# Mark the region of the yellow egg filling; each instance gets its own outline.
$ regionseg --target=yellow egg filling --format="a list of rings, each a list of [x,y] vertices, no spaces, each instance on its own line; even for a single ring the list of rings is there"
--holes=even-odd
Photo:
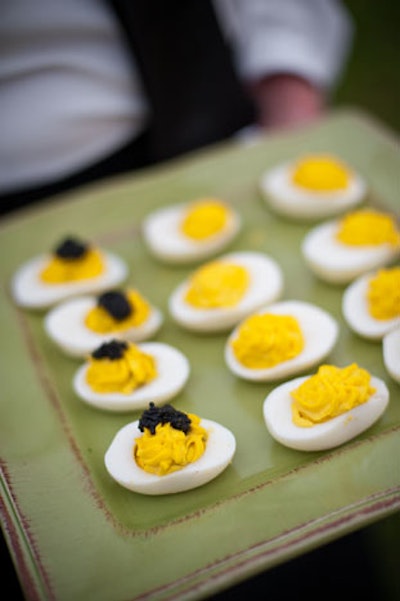
[[[199,459],[204,452],[208,435],[207,431],[200,425],[200,418],[193,414],[187,414],[191,421],[190,429],[187,434],[181,430],[174,428],[170,423],[160,424],[156,425],[155,434],[152,434],[148,428],[145,428],[142,436],[137,439],[134,448],[134,457],[139,467],[147,472],[161,476],[174,472]]]
[[[185,216],[181,224],[181,231],[188,237],[200,241],[204,240],[220,232],[225,228],[230,216],[230,212],[227,206],[223,203],[217,200],[211,199],[206,199],[192,203]]]
[[[86,375],[86,380],[89,386],[97,393],[114,393],[129,394],[139,387],[148,383],[154,379],[157,375],[157,369],[154,357],[141,351],[135,344],[127,344],[127,348],[119,359],[104,357],[100,359],[95,359],[92,354],[89,359],[89,363]]]
[[[379,320],[386,320],[395,318],[400,316],[400,267],[381,269],[377,273],[369,282],[367,293],[367,297],[368,309],[371,316]]]
[[[376,390],[370,383],[371,379],[371,374],[354,363],[342,368],[331,365],[321,365],[316,374],[306,379],[301,385],[291,392],[292,400],[292,420],[297,426],[308,427],[324,422],[366,402]]]
[[[95,332],[101,334],[116,332],[126,330],[130,328],[137,327],[146,322],[150,314],[150,305],[141,295],[137,290],[128,290],[126,294],[128,301],[132,308],[132,312],[128,317],[119,320],[114,318],[104,307],[98,305],[94,307],[89,311],[84,320],[86,327]]]
[[[367,209],[359,211],[351,212],[344,216],[340,221],[336,237],[340,242],[350,245],[374,245],[389,244],[393,246],[400,246],[400,233],[393,216],[371,209]]]
[[[256,369],[269,368],[295,357],[304,349],[304,338],[297,319],[289,315],[280,315],[267,313],[260,315],[254,315],[247,318],[238,329],[237,337],[231,343],[232,349],[237,360],[247,368]]]
[[[326,155],[311,155],[299,160],[295,165],[292,175],[292,182],[298,186],[316,192],[328,192],[344,190],[348,188],[352,175],[346,165],[333,157]]]
[[[41,272],[40,277],[43,282],[50,284],[57,284],[70,282],[88,279],[96,277],[102,274],[105,269],[103,254],[98,249],[88,249],[82,257],[76,258],[62,258],[54,254],[47,264]]]
[[[250,283],[250,275],[245,267],[225,261],[213,261],[198,269],[192,276],[189,283],[189,287],[185,296],[185,301],[196,308],[209,309],[227,307],[232,307],[238,304],[246,293]]]

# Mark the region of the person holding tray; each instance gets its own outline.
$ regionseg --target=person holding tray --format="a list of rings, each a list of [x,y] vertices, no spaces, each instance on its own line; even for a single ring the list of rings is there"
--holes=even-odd
[[[70,0],[66,3],[49,0],[4,0],[1,21],[2,59],[0,66],[2,137],[0,152],[0,207],[6,212],[91,181],[151,165],[228,138],[250,126],[265,129],[291,127],[306,123],[321,115],[344,68],[353,37],[353,23],[345,7],[336,0],[198,0],[192,2],[152,0]]]

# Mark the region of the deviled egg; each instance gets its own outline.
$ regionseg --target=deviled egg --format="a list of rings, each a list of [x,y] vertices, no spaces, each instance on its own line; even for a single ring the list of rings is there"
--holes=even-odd
[[[238,212],[225,201],[214,198],[201,198],[193,201],[178,204],[157,210],[147,216],[143,223],[143,236],[148,248],[153,255],[165,262],[181,264],[204,260],[222,250],[235,238],[241,228],[241,218]]]
[[[78,357],[84,357],[93,351],[104,342],[114,337],[135,342],[141,342],[153,336],[159,329],[163,321],[163,316],[160,310],[154,306],[137,290],[132,287],[125,290],[112,289],[97,296],[84,296],[66,300],[50,310],[45,317],[44,324],[45,330],[51,339],[68,355]]]
[[[390,376],[395,380],[400,383],[400,327],[396,327],[384,335],[382,343],[383,357],[385,367]]]
[[[247,315],[266,304],[274,302],[280,297],[283,287],[283,274],[278,262],[262,252],[242,251],[227,254],[204,264],[197,269],[172,292],[169,299],[169,310],[173,319],[183,327],[196,332],[220,332],[227,331]]]
[[[212,480],[224,471],[232,461],[236,448],[236,441],[232,432],[217,422],[199,417],[193,414],[179,411],[170,405],[158,408],[151,404],[143,413],[140,419],[126,425],[117,432],[105,455],[105,466],[112,478],[122,486],[137,493],[152,495],[171,494],[199,487]]]
[[[137,344],[121,340],[113,339],[100,345],[77,371],[73,380],[73,387],[77,395],[86,403],[100,409],[113,412],[122,412],[145,408],[151,401],[156,405],[161,405],[177,395],[184,387],[189,377],[190,371],[189,361],[181,351],[167,344],[159,342],[148,342]]]
[[[381,340],[385,334],[400,324],[400,266],[383,268],[376,271],[360,276],[345,289],[342,300],[342,313],[349,327],[360,336],[373,340]]]
[[[11,292],[15,302],[18,306],[31,309],[45,309],[69,297],[87,293],[97,293],[118,285],[126,279],[128,272],[128,268],[124,260],[111,252],[102,249],[73,237],[67,237],[50,253],[42,254],[31,259],[21,266],[14,275],[11,282]]]
[[[389,213],[368,208],[348,213],[340,218],[316,226],[310,230],[303,240],[301,250],[306,263],[316,276],[325,281],[336,284],[344,284],[349,283],[357,277],[369,271],[386,265],[400,256],[400,231],[394,216]]]
[[[302,376],[286,382],[273,389],[264,400],[263,407],[264,420],[269,433],[280,443],[291,448],[304,451],[318,451],[336,447],[350,440],[367,429],[379,419],[387,408],[389,400],[389,391],[384,381],[360,367],[355,362],[342,368],[332,365],[321,365],[316,373],[310,376]]]
[[[243,379],[257,381],[274,381],[301,372],[326,358],[335,345],[339,330],[337,322],[328,312],[310,303],[296,300],[289,300],[269,305],[246,317],[231,333],[225,346],[225,362],[232,372]]]
[[[260,181],[260,189],[266,203],[279,214],[295,219],[318,219],[333,216],[354,207],[363,201],[366,196],[367,186],[363,177],[342,160],[330,154],[311,154],[277,165],[264,173]]]

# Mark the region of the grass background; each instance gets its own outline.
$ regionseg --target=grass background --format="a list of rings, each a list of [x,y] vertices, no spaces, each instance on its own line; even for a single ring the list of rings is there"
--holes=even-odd
[[[398,134],[400,133],[400,37],[399,33],[400,21],[400,0],[344,0],[343,4],[351,14],[355,27],[355,33],[353,45],[348,62],[332,98],[333,107],[351,106],[365,110]]]

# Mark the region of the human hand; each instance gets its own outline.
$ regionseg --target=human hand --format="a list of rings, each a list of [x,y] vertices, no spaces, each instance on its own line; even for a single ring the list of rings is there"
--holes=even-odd
[[[258,80],[250,85],[250,92],[254,98],[258,114],[258,124],[265,129],[291,128],[305,124],[322,116],[325,106],[325,92],[298,76],[289,74],[275,74]]]

